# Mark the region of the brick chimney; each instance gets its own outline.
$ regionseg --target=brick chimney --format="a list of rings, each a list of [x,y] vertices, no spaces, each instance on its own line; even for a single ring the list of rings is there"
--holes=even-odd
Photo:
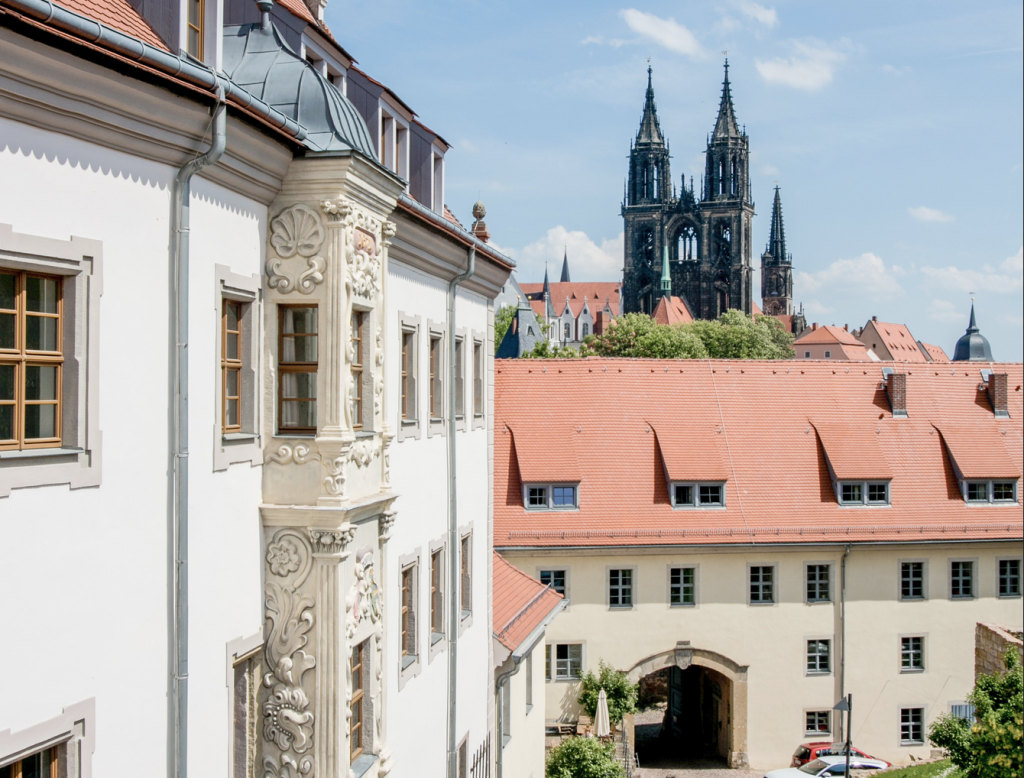
[[[889,375],[886,384],[886,389],[889,401],[891,406],[893,418],[905,418],[908,416],[907,411],[907,375],[904,373],[894,373]]]
[[[816,331],[818,327],[818,323],[814,322],[816,323],[812,323],[812,328],[811,326],[812,331]]]
[[[996,418],[1009,418],[1008,409],[1008,374],[1004,373],[999,374],[993,373],[988,376],[987,387],[987,393],[993,408],[994,414]]]

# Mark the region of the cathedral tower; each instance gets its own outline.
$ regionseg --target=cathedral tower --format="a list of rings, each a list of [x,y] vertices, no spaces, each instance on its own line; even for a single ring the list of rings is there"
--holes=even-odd
[[[793,315],[793,299],[792,256],[786,252],[786,246],[780,192],[776,185],[774,200],[770,235],[768,244],[761,258],[762,306],[764,313],[770,315]]]

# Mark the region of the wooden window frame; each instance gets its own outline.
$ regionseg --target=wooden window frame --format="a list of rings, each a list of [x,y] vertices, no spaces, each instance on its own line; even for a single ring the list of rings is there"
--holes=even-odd
[[[460,593],[461,619],[465,621],[472,613],[472,533],[462,535],[460,542]]]
[[[63,435],[63,420],[64,312],[64,283],[65,277],[37,272],[1,269],[0,273],[13,276],[15,280],[15,307],[0,309],[0,314],[15,316],[14,349],[0,349],[0,365],[14,366],[14,397],[10,400],[0,400],[0,405],[13,407],[13,430],[16,437],[0,441],[0,450],[25,450],[61,447]],[[45,438],[25,438],[25,410],[27,405],[55,405],[54,430],[56,436]],[[55,400],[26,400],[26,374],[29,367],[56,367]],[[30,277],[56,281],[56,313],[27,311],[27,282]],[[56,351],[32,350],[27,349],[27,325],[29,317],[56,319]]]
[[[242,400],[242,371],[244,367],[243,353],[244,343],[243,332],[244,302],[222,297],[221,322],[221,337],[222,417],[222,434],[242,432]],[[229,330],[228,319],[228,306],[237,307],[237,330]],[[228,424],[228,405],[231,400],[237,403],[236,424]],[[228,341],[233,336],[237,339],[236,359],[228,358]],[[230,372],[236,373],[236,395],[229,395],[228,376]]]
[[[412,421],[416,419],[415,406],[415,352],[416,330],[402,329],[401,334],[401,417],[402,421]]]
[[[364,402],[363,371],[364,372],[363,358],[364,344],[364,334],[367,312],[353,309],[351,313],[350,328],[350,339],[352,355],[350,364],[352,387],[350,397],[352,417],[352,425],[354,430],[362,430],[364,426],[363,420]]]
[[[428,354],[429,372],[429,417],[432,422],[443,421],[444,415],[444,384],[443,377],[444,363],[442,350],[444,342],[444,338],[442,334],[430,333]]]
[[[366,658],[365,641],[353,646],[349,659],[349,666],[352,688],[352,692],[349,704],[349,714],[350,758],[353,762],[364,753],[364,739],[363,726],[365,718],[364,700],[365,698],[363,666]]]
[[[317,430],[316,426],[308,427],[284,427],[282,423],[284,402],[283,393],[283,378],[286,374],[295,373],[312,373],[315,377],[318,373],[319,341],[321,335],[319,331],[319,312],[317,304],[278,304],[278,353],[277,364],[278,370],[277,393],[277,427],[279,435],[302,435],[315,434]],[[317,360],[313,362],[287,362],[283,360],[285,334],[284,329],[284,319],[286,311],[294,309],[312,309],[317,311],[317,326],[316,333],[298,333],[298,337],[316,336],[317,340]],[[319,410],[317,397],[313,397],[312,401]],[[288,336],[297,336],[294,332]],[[311,398],[300,398],[309,401]]]
[[[205,0],[186,0],[186,12],[185,16],[186,26],[186,34],[185,49],[190,55],[203,62],[204,44]],[[189,37],[192,30],[196,31],[197,45],[197,51],[193,52],[189,50]],[[197,25],[192,24],[189,13],[194,5],[198,7],[197,21]]]
[[[444,547],[432,551],[430,555],[430,615],[431,645],[438,643],[444,638],[445,626],[444,585]]]
[[[414,563],[402,569],[401,573],[400,644],[403,670],[418,659],[418,650],[416,635],[416,585],[418,569],[418,564]],[[407,661],[406,657],[412,657]]]
[[[42,766],[43,770],[42,775],[46,778],[58,778],[59,774],[60,751],[63,747],[59,745],[43,749],[20,759],[8,765],[10,769],[10,778],[23,778],[24,762],[36,756],[42,756],[44,764]]]

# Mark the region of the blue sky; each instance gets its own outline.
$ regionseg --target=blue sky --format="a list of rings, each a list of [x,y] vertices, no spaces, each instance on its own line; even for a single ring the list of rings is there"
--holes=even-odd
[[[977,297],[979,323],[998,360],[1024,360],[1024,284],[1022,280],[1024,116],[1024,4],[1014,2],[754,2],[750,0],[631,3],[454,2],[434,5],[406,0],[333,0],[326,20],[363,69],[401,95],[428,125],[454,145],[447,163],[446,202],[467,226],[473,201],[484,200],[493,241],[518,261],[520,281],[540,280],[547,260],[556,272],[567,244],[574,281],[621,278],[622,220],[619,212],[629,144],[639,125],[650,57],[661,125],[671,144],[673,179],[685,174],[699,181],[706,135],[714,126],[722,79],[722,52],[727,50],[737,117],[750,136],[757,255],[767,240],[773,185],[781,186],[788,245],[796,266],[795,295],[811,321],[860,326],[871,316],[908,324],[916,337],[950,351],[966,325],[972,291]]]

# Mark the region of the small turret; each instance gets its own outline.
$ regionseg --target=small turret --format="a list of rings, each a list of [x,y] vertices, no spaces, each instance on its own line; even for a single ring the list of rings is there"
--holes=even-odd
[[[974,305],[972,301],[969,325],[965,333],[956,343],[953,355],[952,361],[978,361],[989,362],[993,361],[990,345],[985,337],[981,334],[976,322]]]

